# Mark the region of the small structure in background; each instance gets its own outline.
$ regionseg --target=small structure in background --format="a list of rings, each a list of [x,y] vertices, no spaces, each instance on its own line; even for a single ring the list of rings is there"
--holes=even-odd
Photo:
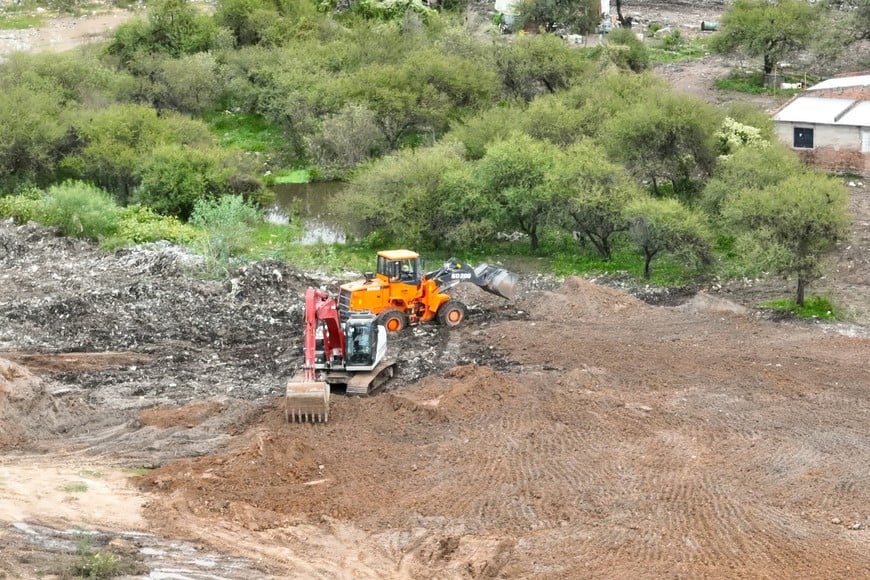
[[[775,129],[780,139],[797,151],[803,161],[814,164],[827,171],[858,174],[870,177],[870,73],[862,73],[831,78],[808,88],[788,101],[773,114]]]

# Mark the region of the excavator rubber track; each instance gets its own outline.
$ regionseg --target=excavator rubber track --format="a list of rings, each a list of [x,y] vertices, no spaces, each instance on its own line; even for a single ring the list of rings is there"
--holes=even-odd
[[[356,372],[348,381],[346,385],[346,395],[370,395],[379,392],[390,378],[394,376],[396,364],[395,360],[384,360],[373,369],[367,372]]]
[[[306,380],[298,380],[294,377],[287,383],[285,399],[285,417],[288,422],[319,422],[324,423],[328,421],[329,409],[330,387],[327,382]]]

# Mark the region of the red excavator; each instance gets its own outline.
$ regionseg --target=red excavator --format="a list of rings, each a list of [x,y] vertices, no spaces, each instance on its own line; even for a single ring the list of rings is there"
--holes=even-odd
[[[330,390],[331,385],[344,385],[347,394],[365,395],[377,392],[394,373],[395,361],[386,358],[387,331],[378,324],[374,315],[367,312],[355,312],[342,322],[334,299],[324,292],[310,288],[306,291],[304,309],[304,335],[303,342],[304,362],[301,376],[296,375],[287,383],[285,401],[285,415],[288,421],[326,422],[328,417]]]

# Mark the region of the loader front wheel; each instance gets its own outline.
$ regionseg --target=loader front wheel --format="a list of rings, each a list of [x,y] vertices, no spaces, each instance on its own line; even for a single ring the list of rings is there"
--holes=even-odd
[[[408,326],[408,321],[406,316],[398,310],[394,309],[390,309],[382,312],[377,318],[378,324],[384,326],[388,333],[392,333],[399,332]]]
[[[437,313],[437,319],[440,324],[449,327],[457,327],[463,323],[467,315],[467,307],[462,303],[455,300],[447,300],[439,309]]]

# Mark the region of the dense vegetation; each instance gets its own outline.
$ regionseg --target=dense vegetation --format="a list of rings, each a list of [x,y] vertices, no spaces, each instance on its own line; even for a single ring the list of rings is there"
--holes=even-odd
[[[211,15],[186,0],[153,0],[146,13],[121,26],[103,47],[58,55],[14,55],[0,69],[0,214],[52,223],[68,234],[100,238],[108,246],[161,239],[196,245],[219,270],[233,254],[266,254],[258,240],[268,239],[271,254],[296,261],[305,253],[292,246],[292,234],[275,226],[257,226],[253,208],[268,201],[268,182],[291,170],[305,169],[317,179],[344,179],[351,184],[337,206],[364,251],[400,244],[435,253],[524,254],[547,257],[559,272],[626,269],[661,283],[684,283],[706,277],[779,273],[797,278],[799,303],[807,284],[819,275],[820,256],[847,231],[843,186],[798,164],[790,151],[775,145],[769,118],[751,107],[716,108],[695,98],[674,94],[648,70],[651,57],[687,48],[677,34],[644,43],[627,29],[613,31],[602,46],[591,49],[571,47],[553,33],[521,34],[506,42],[491,23],[448,2],[437,12],[413,0],[385,3],[368,0],[330,5],[304,0],[220,0]],[[588,18],[566,19],[579,30],[589,29]],[[545,4],[566,15],[566,4]],[[550,16],[534,12],[532,22]]]

